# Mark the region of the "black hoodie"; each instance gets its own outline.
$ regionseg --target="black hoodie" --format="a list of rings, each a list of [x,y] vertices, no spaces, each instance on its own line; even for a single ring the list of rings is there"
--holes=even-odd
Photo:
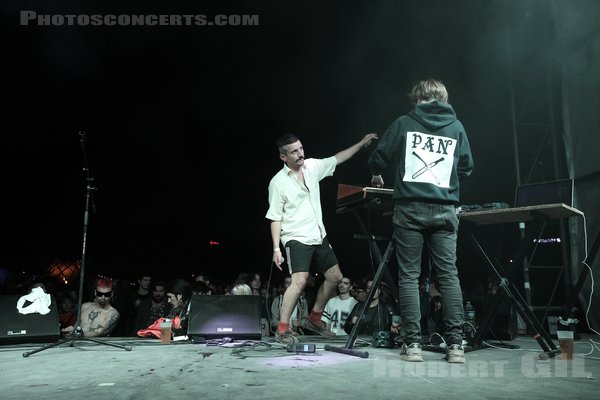
[[[397,162],[393,199],[398,200],[420,201],[447,204],[456,204],[459,200],[459,180],[470,175],[473,169],[473,161],[468,140],[463,126],[450,105],[439,101],[418,104],[409,114],[400,117],[390,125],[378,143],[377,147],[369,158],[369,166],[373,175],[379,175],[389,166]]]

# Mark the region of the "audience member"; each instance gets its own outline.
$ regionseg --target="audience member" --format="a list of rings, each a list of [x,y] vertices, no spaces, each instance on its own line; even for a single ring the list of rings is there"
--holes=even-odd
[[[192,291],[193,295],[213,295],[211,287],[204,282],[202,281],[195,281],[193,282],[192,283]]]
[[[130,290],[127,295],[126,308],[121,311],[121,315],[124,320],[123,323],[118,326],[118,332],[124,334],[128,335],[132,332],[138,307],[140,303],[146,299],[152,298],[150,289],[151,285],[151,275],[145,272],[137,276],[137,284],[134,290]]]
[[[111,336],[115,336],[120,337],[129,336],[131,332],[131,328],[134,322],[135,316],[135,311],[132,305],[132,289],[131,280],[127,278],[112,278],[113,286],[113,292],[111,302],[112,306],[119,311],[120,315],[119,321],[111,333]]]
[[[132,335],[135,336],[138,330],[146,328],[153,324],[158,319],[162,317],[167,317],[172,307],[167,299],[166,286],[164,282],[157,281],[152,283],[151,288],[152,297],[144,300],[138,306],[133,327]]]
[[[257,272],[253,272],[252,274],[251,272],[250,285],[253,295],[260,295],[260,289],[262,284],[262,280],[260,274]]]
[[[367,282],[363,280],[353,283],[352,296],[360,303],[364,302],[366,299],[368,294],[366,288],[366,284]]]
[[[232,295],[252,295],[252,292],[251,287],[244,283],[237,283],[232,287],[231,292]]]
[[[354,306],[359,302],[350,295],[350,289],[352,286],[351,280],[347,277],[343,277],[338,286],[338,296],[334,297],[327,302],[323,313],[322,320],[326,325],[328,329],[335,333],[337,335],[345,335],[344,326],[346,320],[348,316],[352,311]]]
[[[253,293],[251,286],[251,283],[253,279],[252,274],[245,272],[241,272],[238,276],[234,282],[231,287],[231,295],[252,295]]]
[[[135,310],[142,301],[151,297],[151,289],[150,291],[152,279],[150,275],[143,275],[138,278],[138,284],[137,289],[134,293],[132,301]]]
[[[94,293],[94,301],[83,303],[81,309],[80,326],[84,337],[90,337],[109,336],[119,320],[120,315],[118,311],[110,305],[113,291],[113,284],[111,279],[105,278],[100,278],[97,281]],[[67,336],[74,333],[75,325],[71,325],[61,331]]]
[[[400,333],[396,327],[392,327],[392,323],[391,319],[394,314],[394,309],[390,304],[386,304],[381,297],[382,292],[380,288],[376,288],[374,292],[372,301],[366,307],[363,313],[358,329],[358,334],[363,335],[370,335],[374,337],[381,331],[391,331],[395,334]],[[357,324],[360,313],[365,303],[363,302],[356,304],[345,322],[344,329],[347,334],[351,334],[355,324]],[[369,291],[373,284],[373,280],[368,280],[366,289]]]
[[[197,282],[202,282],[206,284],[206,285],[210,285],[211,283],[211,279],[209,275],[203,272],[198,272],[194,277],[194,281]]]
[[[308,309],[309,311],[308,303],[303,293],[302,293],[292,311],[289,321],[290,330],[294,334],[298,335],[298,328],[302,326],[302,324],[309,316]],[[271,307],[271,326],[275,333],[280,321],[280,312],[284,294],[283,293],[273,300]],[[284,291],[292,284],[292,278],[288,276],[284,278]]]
[[[68,293],[64,293],[57,297],[58,313],[58,317],[60,325],[61,330],[76,324],[77,317],[76,302]]]
[[[260,273],[256,272],[251,273],[250,285],[253,295],[260,295],[259,300],[261,317],[268,321],[270,320],[269,311],[269,298],[264,295],[261,291],[262,283],[262,279]]]
[[[173,336],[182,336],[187,334],[189,308],[189,304],[192,296],[192,288],[190,283],[184,279],[178,279],[173,280],[168,286],[167,293],[168,302],[170,303],[172,307],[167,317],[168,318],[173,320],[178,319],[180,323],[173,323]]]

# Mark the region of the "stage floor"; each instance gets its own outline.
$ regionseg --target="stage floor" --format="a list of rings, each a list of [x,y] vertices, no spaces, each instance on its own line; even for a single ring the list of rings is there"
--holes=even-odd
[[[423,351],[424,363],[408,363],[400,360],[398,347],[393,349],[355,346],[355,350],[368,352],[368,359],[324,349],[324,345],[345,348],[346,340],[323,341],[317,336],[302,336],[302,342],[316,344],[316,353],[291,353],[270,338],[265,338],[264,342],[233,342],[223,346],[178,342],[165,346],[156,339],[114,338],[102,339],[111,343],[132,347],[132,351],[81,340],[55,346],[25,357],[23,353],[39,349],[43,344],[4,345],[0,347],[0,399],[87,400],[133,399],[356,399],[448,399],[475,400],[508,398],[521,399],[597,399],[600,392],[600,350],[584,357],[593,349],[588,336],[582,335],[575,345],[576,358],[567,361],[554,358],[539,361],[540,348],[534,338],[522,337],[505,343],[519,348],[485,348],[467,352],[465,365],[449,364],[442,359],[443,354],[435,351]]]

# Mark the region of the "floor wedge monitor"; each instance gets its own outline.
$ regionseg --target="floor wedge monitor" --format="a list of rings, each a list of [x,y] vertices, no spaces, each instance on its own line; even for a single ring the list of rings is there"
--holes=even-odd
[[[37,343],[48,343],[59,339],[60,331],[56,302],[53,296],[51,295],[50,312],[44,315],[39,313],[23,314],[18,311],[17,304],[21,296],[17,295],[0,295],[0,344]]]
[[[262,337],[260,321],[260,305],[259,296],[251,295],[196,295],[191,299],[188,329],[188,337],[211,339],[227,337],[234,339],[260,340]]]

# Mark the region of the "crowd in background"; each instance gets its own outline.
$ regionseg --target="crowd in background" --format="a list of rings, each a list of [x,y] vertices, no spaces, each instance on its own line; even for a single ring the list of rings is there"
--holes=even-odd
[[[264,280],[259,272],[240,273],[236,279],[229,283],[223,283],[207,274],[199,272],[186,279],[165,279],[147,274],[140,274],[135,280],[115,279],[99,276],[84,280],[80,325],[85,336],[104,336],[123,337],[142,336],[158,319],[183,317],[177,332],[186,334],[185,309],[194,295],[260,295],[260,313],[266,324],[267,330],[266,334],[273,333],[279,321],[279,308],[283,294],[291,280],[290,276],[281,274],[271,280]],[[337,297],[331,299],[323,320],[337,335],[349,334],[356,320],[359,308],[355,305],[363,303],[373,282],[369,276],[356,280],[345,277],[338,287]],[[69,337],[77,323],[78,288],[50,278],[18,283],[11,288],[4,285],[0,294],[26,294],[35,286],[40,286],[55,299],[62,334]],[[383,282],[381,290],[377,290],[370,304],[366,309],[361,334],[376,334],[378,330],[390,330],[392,314],[397,314],[392,294]],[[318,273],[310,276],[308,283],[292,314],[290,325],[304,334],[311,334],[301,331],[302,321],[308,317],[308,312],[314,304],[321,277]],[[428,315],[427,298],[423,314]],[[340,306],[345,301],[348,305]]]

